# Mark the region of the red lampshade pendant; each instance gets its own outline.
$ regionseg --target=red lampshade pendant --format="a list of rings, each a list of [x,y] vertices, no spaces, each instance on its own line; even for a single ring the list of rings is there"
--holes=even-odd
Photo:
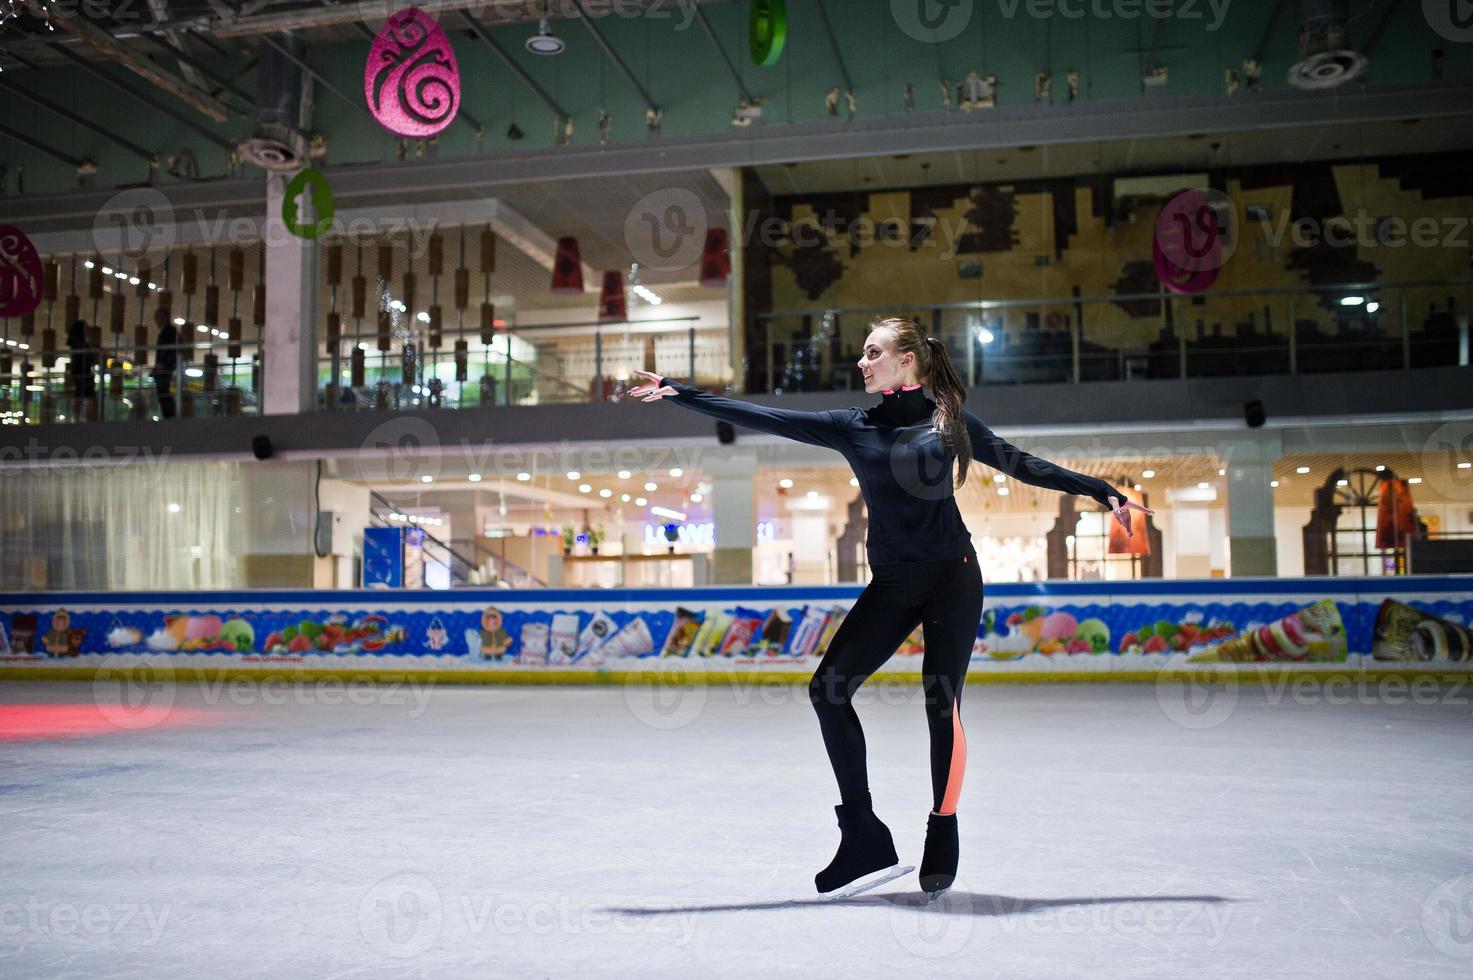
[[[700,260],[699,275],[700,286],[722,288],[727,286],[731,270],[731,265],[727,233],[724,228],[714,227],[708,229]]]
[[[606,271],[603,276],[599,307],[598,319],[602,322],[613,321],[623,321],[628,319],[627,301],[621,272],[616,271]]]
[[[579,246],[576,237],[566,236],[559,238],[552,273],[551,292],[555,294],[581,294],[585,291],[581,265]]]

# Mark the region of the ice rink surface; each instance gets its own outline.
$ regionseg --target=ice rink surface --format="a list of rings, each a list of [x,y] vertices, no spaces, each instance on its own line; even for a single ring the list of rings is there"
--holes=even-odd
[[[805,690],[402,686],[183,686],[126,694],[114,685],[7,683],[0,687],[0,976],[11,978],[659,977],[758,976],[1089,978],[1469,978],[1473,960],[1473,689],[1354,688],[1315,692],[1260,686],[1192,692],[1166,684],[967,688],[963,710],[971,757],[961,803],[962,864],[956,887],[940,903],[921,905],[914,874],[847,901],[818,902],[811,879],[837,846],[833,781]],[[906,863],[918,863],[930,801],[923,710],[917,693],[894,689],[861,696],[874,799]]]

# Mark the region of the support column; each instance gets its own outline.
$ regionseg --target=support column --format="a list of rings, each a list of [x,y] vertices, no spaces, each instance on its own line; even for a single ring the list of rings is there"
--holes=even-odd
[[[713,584],[751,585],[754,578],[754,549],[756,545],[755,497],[754,478],[757,466],[756,455],[734,455],[702,460],[701,468],[712,480],[711,502],[714,526]]]
[[[1220,450],[1227,481],[1229,568],[1231,577],[1277,575],[1272,478],[1272,465],[1282,454],[1282,438],[1276,433],[1265,433],[1225,442]]]
[[[318,245],[288,232],[281,220],[284,191],[293,175],[273,173],[267,176],[266,215],[264,226],[264,246],[266,250],[266,321],[263,331],[261,413],[295,415],[316,410],[316,304],[318,273]],[[316,219],[308,193],[301,196],[299,213],[305,223]]]
[[[814,498],[802,497],[790,500],[787,505],[790,514],[791,534],[793,545],[793,584],[829,584],[830,516],[833,499],[825,494]]]

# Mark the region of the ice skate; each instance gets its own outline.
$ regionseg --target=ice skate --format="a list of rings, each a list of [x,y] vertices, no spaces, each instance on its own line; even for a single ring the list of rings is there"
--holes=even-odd
[[[828,899],[848,897],[871,889],[910,872],[914,867],[900,865],[890,832],[869,807],[842,804],[835,807],[841,834],[840,845],[831,863],[815,876],[815,885],[821,897]]]
[[[940,898],[953,884],[959,860],[959,846],[956,814],[943,815],[933,812],[929,814],[923,855],[920,868],[919,881],[928,903]]]

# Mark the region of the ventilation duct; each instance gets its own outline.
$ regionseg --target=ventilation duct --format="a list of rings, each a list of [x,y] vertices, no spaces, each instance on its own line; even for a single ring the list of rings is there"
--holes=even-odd
[[[1368,67],[1368,57],[1353,49],[1348,32],[1348,3],[1344,0],[1298,0],[1299,23],[1298,30],[1298,61],[1289,70],[1288,81],[1291,86],[1304,90],[1322,90],[1336,88],[1362,76]]]
[[[269,171],[288,172],[299,170],[307,164],[305,142],[301,129],[303,97],[303,71],[282,49],[299,61],[303,60],[303,42],[299,35],[289,31],[263,36],[259,43],[257,78],[257,101],[256,120],[251,137],[241,144],[240,153],[243,159]]]

